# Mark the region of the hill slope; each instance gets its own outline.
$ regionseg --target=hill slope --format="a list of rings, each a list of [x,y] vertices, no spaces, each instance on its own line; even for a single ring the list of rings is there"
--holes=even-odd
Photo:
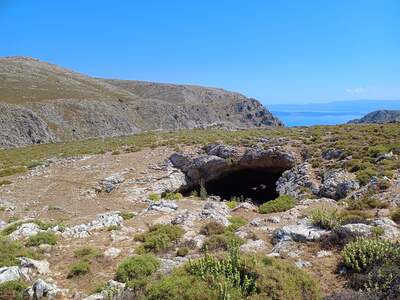
[[[92,78],[66,69],[31,58],[21,57],[8,57],[0,59],[0,110],[1,114],[0,137],[0,147],[22,146],[37,143],[87,138],[126,135],[148,130],[170,130],[201,127],[218,126],[227,128],[248,127],[282,126],[281,121],[276,118],[255,99],[250,99],[240,94],[215,88],[193,86]]]
[[[354,124],[361,123],[387,123],[400,122],[400,110],[378,110],[370,113],[359,119],[355,119],[348,122],[351,123],[356,123]]]

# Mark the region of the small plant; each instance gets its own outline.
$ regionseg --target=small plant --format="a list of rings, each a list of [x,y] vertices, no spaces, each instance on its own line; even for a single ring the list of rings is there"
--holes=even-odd
[[[226,202],[227,207],[230,209],[234,209],[238,204],[238,202],[234,200],[230,200]]]
[[[17,241],[13,241],[7,238],[0,237],[0,267],[17,265],[19,262],[18,257],[23,257],[38,258],[36,253],[24,247],[21,243]]]
[[[225,229],[225,226],[215,221],[212,221],[202,226],[200,230],[200,234],[206,235],[209,236],[213,235],[220,234],[224,233]]]
[[[391,212],[390,216],[392,220],[398,224],[400,224],[400,208],[398,209],[397,209],[392,212]]]
[[[149,276],[155,272],[160,267],[160,263],[157,257],[151,254],[145,254],[141,255],[138,255],[127,259],[120,264],[117,269],[116,274],[116,280],[127,283],[130,281],[138,279]]]
[[[184,256],[188,255],[189,251],[189,248],[187,247],[181,247],[183,248],[179,248],[177,251],[176,255],[180,257],[186,257]]]
[[[13,166],[15,167],[11,167],[3,169],[0,170],[0,177],[10,176],[15,174],[22,173],[26,172],[27,171],[27,167],[23,166]]]
[[[371,232],[373,236],[377,238],[383,235],[385,232],[383,228],[378,226],[374,226],[373,228],[372,226]]]
[[[111,225],[107,227],[106,230],[109,231],[114,231],[121,230],[122,227],[119,225]]]
[[[176,244],[178,240],[184,233],[183,229],[176,225],[172,225],[169,224],[165,225],[156,225],[150,228],[148,232],[135,236],[135,240],[143,242],[143,245],[137,250],[140,252],[153,252],[155,253],[169,250]]]
[[[42,244],[44,244],[55,245],[57,242],[57,237],[55,233],[51,232],[40,232],[35,235],[31,236],[30,236],[26,244],[28,246],[38,246]]]
[[[24,282],[17,280],[12,280],[14,281],[9,281],[1,283],[0,284],[0,299],[9,300],[13,299],[14,300],[20,300],[24,299],[24,293],[28,286]]]
[[[174,201],[175,200],[179,200],[183,198],[183,195],[181,193],[177,192],[178,193],[171,192],[167,192],[164,197],[166,200],[170,200]]]
[[[134,217],[134,213],[130,212],[120,212],[119,214],[123,219],[124,220],[129,220],[133,218]]]
[[[241,260],[238,243],[232,242],[229,247],[229,254],[228,258],[224,260],[220,260],[210,255],[206,252],[203,258],[196,261],[190,261],[186,269],[189,273],[200,277],[204,280],[209,280],[210,277],[212,281],[217,281],[220,277],[224,277],[231,285],[240,289],[243,295],[247,296],[256,292],[256,274],[248,273],[244,263]]]
[[[279,197],[274,200],[269,201],[263,204],[259,207],[259,212],[263,214],[273,213],[286,211],[294,207],[296,203],[296,201],[293,197],[286,195],[284,195]]]
[[[100,257],[102,256],[102,252],[99,249],[92,246],[84,246],[80,248],[79,248],[74,251],[74,257],[85,260],[89,261]]]
[[[208,198],[208,194],[204,184],[204,180],[202,180],[200,184],[200,187],[199,196],[202,200],[206,200]]]
[[[148,197],[149,199],[150,200],[155,202],[160,200],[160,195],[156,193],[150,193]]]
[[[0,187],[6,185],[8,185],[12,183],[10,180],[1,180],[0,183]]]
[[[345,246],[342,252],[342,255],[345,265],[350,268],[356,272],[364,271],[376,264],[385,260],[389,260],[393,258],[400,257],[400,246],[385,240],[375,239],[359,238],[351,243]]]
[[[320,227],[326,229],[332,229],[340,225],[341,224],[341,220],[340,216],[336,210],[316,209],[311,212],[310,217],[309,215],[312,224]]]
[[[228,230],[233,232],[237,230],[241,227],[246,225],[248,222],[247,220],[239,216],[232,216],[234,217],[230,217],[229,220],[231,224],[227,227],[227,231]]]
[[[87,274],[90,272],[90,266],[89,262],[85,261],[81,261],[76,263],[75,263],[72,265],[71,266],[67,276],[68,279]]]

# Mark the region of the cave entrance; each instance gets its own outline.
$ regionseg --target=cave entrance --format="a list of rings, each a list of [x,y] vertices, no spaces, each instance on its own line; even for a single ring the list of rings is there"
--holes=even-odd
[[[253,169],[236,170],[223,174],[218,178],[204,183],[204,185],[209,195],[214,195],[219,196],[223,199],[228,200],[235,196],[245,200],[250,199],[255,205],[259,205],[263,203],[277,198],[279,195],[276,190],[276,182],[282,174],[282,170],[253,168]]]

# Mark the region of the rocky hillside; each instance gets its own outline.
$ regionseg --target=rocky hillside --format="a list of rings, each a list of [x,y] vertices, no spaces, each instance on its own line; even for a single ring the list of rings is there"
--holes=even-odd
[[[163,84],[146,82],[102,79],[89,77],[63,68],[34,59],[22,57],[8,57],[0,59],[0,147],[10,147],[41,143],[97,137],[105,137],[127,135],[149,130],[170,130],[205,127],[240,128],[274,126],[282,126],[281,121],[276,118],[255,99],[250,99],[240,94],[221,89],[186,85]]]
[[[25,299],[40,300],[59,299],[92,300],[163,299],[218,300],[222,299],[331,300],[359,299],[396,300],[400,298],[400,123],[391,124],[353,125],[237,130],[184,130],[173,132],[151,132],[109,139],[91,139],[0,150],[0,300]]]
[[[400,110],[378,110],[370,113],[359,119],[355,119],[348,122],[349,123],[357,124],[366,123],[377,123],[381,124],[386,123],[400,122]]]

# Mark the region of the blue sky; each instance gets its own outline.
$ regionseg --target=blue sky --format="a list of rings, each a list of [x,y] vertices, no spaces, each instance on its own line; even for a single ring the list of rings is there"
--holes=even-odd
[[[88,0],[0,0],[0,56],[19,55],[30,56],[61,65],[92,76],[180,83],[190,83],[218,87],[241,92],[266,104],[277,103],[296,103],[354,99],[400,99],[400,0],[281,0],[217,0],[187,1],[169,0],[116,1]]]

